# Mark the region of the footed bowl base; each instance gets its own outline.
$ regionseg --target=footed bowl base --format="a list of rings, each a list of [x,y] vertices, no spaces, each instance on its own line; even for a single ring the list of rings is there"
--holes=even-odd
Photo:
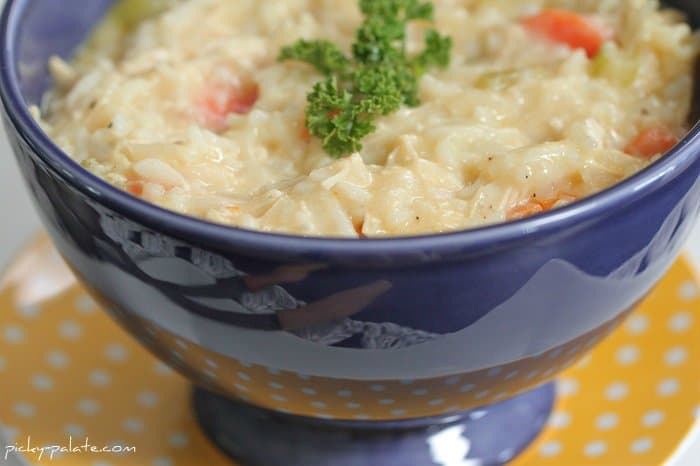
[[[283,414],[236,402],[201,389],[194,389],[193,404],[198,421],[209,439],[230,457],[246,466],[364,466],[371,465],[394,466],[485,466],[506,464],[530,445],[544,427],[554,404],[555,395],[553,384],[548,384],[514,398],[481,408],[448,417],[436,418],[435,423],[424,427],[402,427],[401,423],[371,424],[312,419]]]

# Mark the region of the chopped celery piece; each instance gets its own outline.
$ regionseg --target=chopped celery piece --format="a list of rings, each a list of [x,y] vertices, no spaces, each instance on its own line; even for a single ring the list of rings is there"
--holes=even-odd
[[[495,91],[501,91],[509,88],[513,86],[523,79],[539,78],[544,76],[545,67],[541,66],[533,66],[531,67],[517,68],[485,73],[478,78],[475,83],[476,88]]]
[[[166,9],[170,5],[175,3],[179,0],[119,0],[100,24],[96,28],[85,45],[85,50],[97,50],[103,55],[114,57],[120,52],[120,41],[141,22],[155,16]],[[86,61],[78,57],[78,64],[87,65]]]
[[[124,29],[129,30],[133,28],[143,21],[160,13],[166,9],[174,1],[170,0],[120,0],[110,13],[110,19],[114,20],[120,24]]]
[[[637,78],[640,66],[638,60],[626,54],[622,51],[613,43],[606,43],[599,53],[591,63],[590,71],[592,76],[606,79],[613,83],[623,86],[629,86],[633,84]]]

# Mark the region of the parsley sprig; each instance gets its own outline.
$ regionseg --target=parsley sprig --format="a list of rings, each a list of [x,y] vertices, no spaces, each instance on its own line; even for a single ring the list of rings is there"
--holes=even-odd
[[[338,158],[360,151],[362,147],[362,139],[376,130],[374,122],[378,117],[391,114],[404,105],[414,107],[420,104],[418,95],[420,78],[431,68],[444,68],[449,65],[452,46],[452,39],[431,28],[425,33],[425,50],[413,57],[406,53],[407,27],[409,22],[418,20],[433,21],[433,3],[417,0],[359,0],[360,8],[366,19],[357,31],[350,58],[345,55],[336,44],[326,40],[300,40],[290,46],[283,48],[279,56],[280,61],[294,60],[308,63],[326,76],[325,80],[316,84],[307,97],[306,124],[310,134],[321,139],[325,151],[331,156]]]

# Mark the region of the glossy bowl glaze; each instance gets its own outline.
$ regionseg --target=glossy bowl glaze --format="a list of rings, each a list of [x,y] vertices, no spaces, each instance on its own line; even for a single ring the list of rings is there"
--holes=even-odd
[[[252,232],[211,224],[162,210],[117,190],[83,170],[46,138],[27,112],[27,104],[38,102],[51,83],[45,65],[52,53],[68,57],[113,2],[105,0],[73,0],[69,2],[7,0],[1,26],[0,85],[8,133],[22,171],[46,227],[63,256],[83,282],[136,338],[199,385],[253,405],[302,416],[350,421],[416,423],[509,398],[547,382],[608,334],[661,278],[679,253],[700,209],[700,137],[696,128],[670,154],[643,172],[608,191],[563,209],[514,223],[458,233],[415,238],[376,240],[309,239]],[[674,4],[700,19],[700,3],[689,0]]]

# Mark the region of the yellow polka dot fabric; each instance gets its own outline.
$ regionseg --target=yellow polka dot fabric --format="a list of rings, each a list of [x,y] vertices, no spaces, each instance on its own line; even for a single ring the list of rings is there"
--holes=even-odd
[[[202,435],[190,410],[190,385],[138,345],[105,314],[69,276],[45,241],[41,241],[23,253],[5,277],[0,298],[0,418],[11,447],[69,446],[72,437],[74,451],[58,452],[50,459],[48,449],[41,459],[37,450],[22,454],[29,463],[62,466],[121,466],[232,465]],[[680,261],[661,284],[618,330],[582,361],[562,374],[558,381],[558,401],[546,430],[524,454],[512,463],[516,466],[661,466],[674,451],[693,424],[700,399],[700,299],[698,287],[686,263]],[[87,441],[91,447],[108,451],[91,452],[78,448]],[[135,447],[136,452],[115,453],[119,448]],[[6,452],[0,450],[0,465]]]

